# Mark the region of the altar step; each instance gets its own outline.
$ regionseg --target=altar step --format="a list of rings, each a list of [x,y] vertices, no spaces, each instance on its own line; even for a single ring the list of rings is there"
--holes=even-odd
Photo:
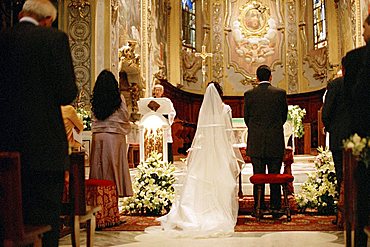
[[[315,156],[309,155],[294,155],[294,162],[292,165],[292,173],[294,177],[294,181],[293,183],[294,189],[294,193],[299,193],[301,189],[301,185],[306,181],[310,173],[315,172],[315,168],[314,164]],[[242,190],[244,196],[251,195],[253,190],[253,186],[248,179],[253,175],[253,169],[251,163],[247,163],[243,165],[242,172]],[[175,175],[177,179],[174,186],[176,191],[178,191],[181,189],[186,173],[186,164],[181,161],[175,161],[174,164],[176,167]],[[134,177],[136,173],[136,168],[130,169],[132,181],[134,181]],[[269,187],[270,186],[266,185],[266,195],[270,194],[269,193]]]

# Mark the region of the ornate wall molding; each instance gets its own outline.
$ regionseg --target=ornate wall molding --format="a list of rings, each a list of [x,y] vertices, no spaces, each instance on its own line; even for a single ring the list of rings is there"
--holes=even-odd
[[[356,2],[355,0],[351,0],[351,22],[352,26],[351,24],[352,29],[351,31],[352,35],[353,47],[356,47],[356,21],[357,23],[356,18],[356,6],[355,2]]]
[[[198,82],[197,72],[201,69],[202,65],[202,60],[200,57],[196,57],[194,52],[190,50],[183,47],[181,51],[182,68],[183,74],[183,81],[189,86],[191,83],[195,83],[194,84]]]
[[[88,106],[90,104],[91,84],[91,72],[92,62],[91,58],[92,50],[92,23],[91,8],[90,3],[86,0],[72,0],[68,5],[68,31],[70,44],[71,48],[71,52],[74,64],[77,85],[80,91],[79,101],[84,103]]]
[[[287,22],[286,33],[287,46],[286,61],[286,67],[288,79],[288,93],[298,93],[298,52],[297,47],[298,43],[297,38],[297,13],[296,4],[295,0],[288,0],[286,4],[286,18]]]
[[[84,16],[84,12],[83,14],[85,7],[89,6],[90,8],[90,4],[89,0],[71,0],[71,2],[70,2],[68,7],[71,7],[77,9],[79,13],[81,18],[85,17]]]
[[[118,79],[118,75],[119,69],[117,65],[119,63],[119,59],[117,50],[119,49],[119,26],[117,22],[118,20],[119,9],[119,5],[118,0],[109,0],[112,2],[110,3],[111,9],[111,28],[110,26],[111,34],[111,70],[117,77]]]
[[[306,32],[306,24],[305,20],[307,13],[307,4],[306,0],[301,0],[300,5],[300,21],[299,19],[300,38],[303,49],[302,50],[303,54],[301,55],[304,57],[307,55],[308,51],[308,44]]]
[[[144,77],[144,82],[147,89],[150,89],[150,85],[148,85],[148,84],[150,80],[149,75],[148,61],[149,57],[149,46],[148,44],[150,40],[150,33],[149,31],[151,30],[150,25],[150,9],[147,2],[151,0],[144,0],[142,1],[141,2],[141,35],[141,56],[140,54],[141,60],[141,75],[143,79]],[[145,94],[146,97],[150,96],[152,91],[148,90],[147,90]]]
[[[137,41],[131,40],[133,41],[128,41],[128,43],[120,48],[119,49],[118,51],[120,64],[119,69],[121,72],[124,68],[131,67],[136,70],[140,70],[140,56],[136,53],[136,49]]]
[[[313,69],[315,73],[314,72],[313,76],[316,80],[320,80],[322,83],[327,78],[328,50],[325,46],[324,48],[319,49],[310,51],[309,56],[307,56],[307,60],[309,63],[309,67]]]
[[[224,9],[222,5],[218,2],[213,4],[213,8],[212,15],[213,23],[211,33],[213,38],[212,41],[213,52],[212,63],[212,76],[215,81],[221,82],[224,75],[223,71],[224,69],[223,57],[224,37]]]

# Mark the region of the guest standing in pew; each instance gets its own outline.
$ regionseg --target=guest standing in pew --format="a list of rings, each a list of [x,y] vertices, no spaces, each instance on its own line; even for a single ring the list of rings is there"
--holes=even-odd
[[[248,128],[248,136],[246,153],[251,159],[254,174],[262,174],[266,173],[266,165],[269,174],[279,174],[281,169],[285,148],[284,133],[283,126],[287,119],[288,107],[286,97],[286,91],[273,86],[271,84],[272,77],[270,68],[265,65],[261,65],[256,71],[258,86],[245,92],[244,97],[244,119],[245,123]],[[281,187],[277,184],[270,184],[270,209],[274,218],[281,216],[280,210],[281,208]],[[254,216],[257,205],[257,188],[255,185],[253,189],[254,201],[254,210],[252,213]],[[264,199],[264,186],[261,202],[261,208],[266,210]]]
[[[345,98],[344,81],[343,76],[340,76],[329,82],[327,86],[327,90],[322,110],[322,120],[325,127],[325,131],[329,132],[329,147],[332,153],[335,169],[337,180],[337,191],[339,196],[340,191],[341,183],[343,179],[343,156],[342,152],[343,146],[343,139],[349,138],[350,130],[350,121],[349,110],[346,104]],[[342,74],[345,75],[346,59],[344,56],[341,63],[342,65]]]
[[[90,164],[90,178],[114,181],[117,187],[118,195],[122,197],[132,196],[133,194],[128,162],[127,155],[127,150],[126,135],[130,132],[131,128],[129,120],[129,116],[124,97],[120,95],[119,85],[113,73],[107,70],[103,70],[99,75],[94,86],[91,102],[93,117],[91,129],[92,133],[92,142]]]
[[[351,135],[356,133],[361,137],[370,137],[370,53],[370,15],[368,15],[364,21],[363,26],[363,36],[366,46],[358,48],[347,53],[346,58],[349,69],[346,65],[346,73],[344,78],[345,84],[345,88],[347,95],[351,95],[347,99],[347,103],[350,107],[351,119]],[[361,231],[356,231],[356,235],[355,238],[357,242],[356,246],[367,246],[368,238],[364,231],[364,227],[370,224],[369,220],[370,208],[370,167],[367,167],[363,162],[359,161],[359,163],[355,178],[358,185],[358,191],[353,193],[358,193],[357,208],[358,229]],[[351,193],[349,190],[345,193]]]
[[[24,223],[32,225],[52,225],[52,230],[43,236],[43,246],[51,247],[58,246],[59,230],[59,217],[61,210],[64,181],[64,172],[67,167],[68,153],[68,145],[60,107],[71,103],[77,97],[77,89],[68,39],[65,33],[51,27],[57,15],[57,11],[54,5],[48,0],[26,0],[19,15],[20,21],[12,29],[0,34],[0,151],[18,151],[21,155],[22,202]]]
[[[169,129],[167,137],[168,157],[168,162],[172,162],[173,164],[173,154],[172,145],[173,141],[172,134],[172,130],[170,127],[170,131]],[[164,88],[163,86],[159,84],[155,84],[153,90],[153,94],[155,98],[162,98],[164,93]],[[168,119],[168,122],[170,126],[173,124],[176,114],[176,112],[172,103],[170,99],[171,107],[171,111],[168,115],[164,115],[164,117]]]

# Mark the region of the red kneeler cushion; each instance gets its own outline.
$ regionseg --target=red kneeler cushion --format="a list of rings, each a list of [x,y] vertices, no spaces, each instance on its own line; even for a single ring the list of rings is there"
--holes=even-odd
[[[250,182],[253,184],[282,184],[291,182],[295,179],[294,178],[292,175],[288,174],[256,174],[250,177]]]
[[[108,180],[90,179],[86,179],[88,180],[85,180],[85,185],[88,186],[113,186],[116,184],[112,181]]]

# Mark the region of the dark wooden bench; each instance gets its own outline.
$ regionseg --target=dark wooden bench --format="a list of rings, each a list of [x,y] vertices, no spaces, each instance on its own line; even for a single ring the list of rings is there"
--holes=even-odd
[[[43,234],[51,230],[51,225],[37,226],[25,225],[23,221],[22,198],[21,173],[20,171],[21,167],[20,154],[17,152],[0,152],[0,222],[0,232],[1,241],[0,246],[8,247],[13,246],[23,246],[32,245],[36,247],[42,247],[42,238]]]
[[[356,156],[352,155],[352,150],[343,150],[343,185],[344,203],[343,207],[344,215],[345,244],[346,247],[359,246],[365,246],[366,239],[370,235],[369,220],[368,214],[363,215],[364,211],[361,207],[370,202],[364,201],[367,195],[359,195],[359,188],[366,185],[360,183],[364,182],[363,178],[359,179],[360,176],[364,176],[366,172],[359,167],[359,163]],[[367,216],[367,219],[363,218]]]
[[[102,208],[99,206],[86,206],[85,183],[85,179],[84,162],[85,152],[73,152],[70,156],[69,178],[69,182],[68,201],[63,203],[63,207],[62,214],[70,216],[70,225],[72,229],[71,235],[73,247],[80,247],[80,223],[86,223],[87,239],[87,246],[93,246],[93,241],[96,225],[96,221],[95,214]]]

